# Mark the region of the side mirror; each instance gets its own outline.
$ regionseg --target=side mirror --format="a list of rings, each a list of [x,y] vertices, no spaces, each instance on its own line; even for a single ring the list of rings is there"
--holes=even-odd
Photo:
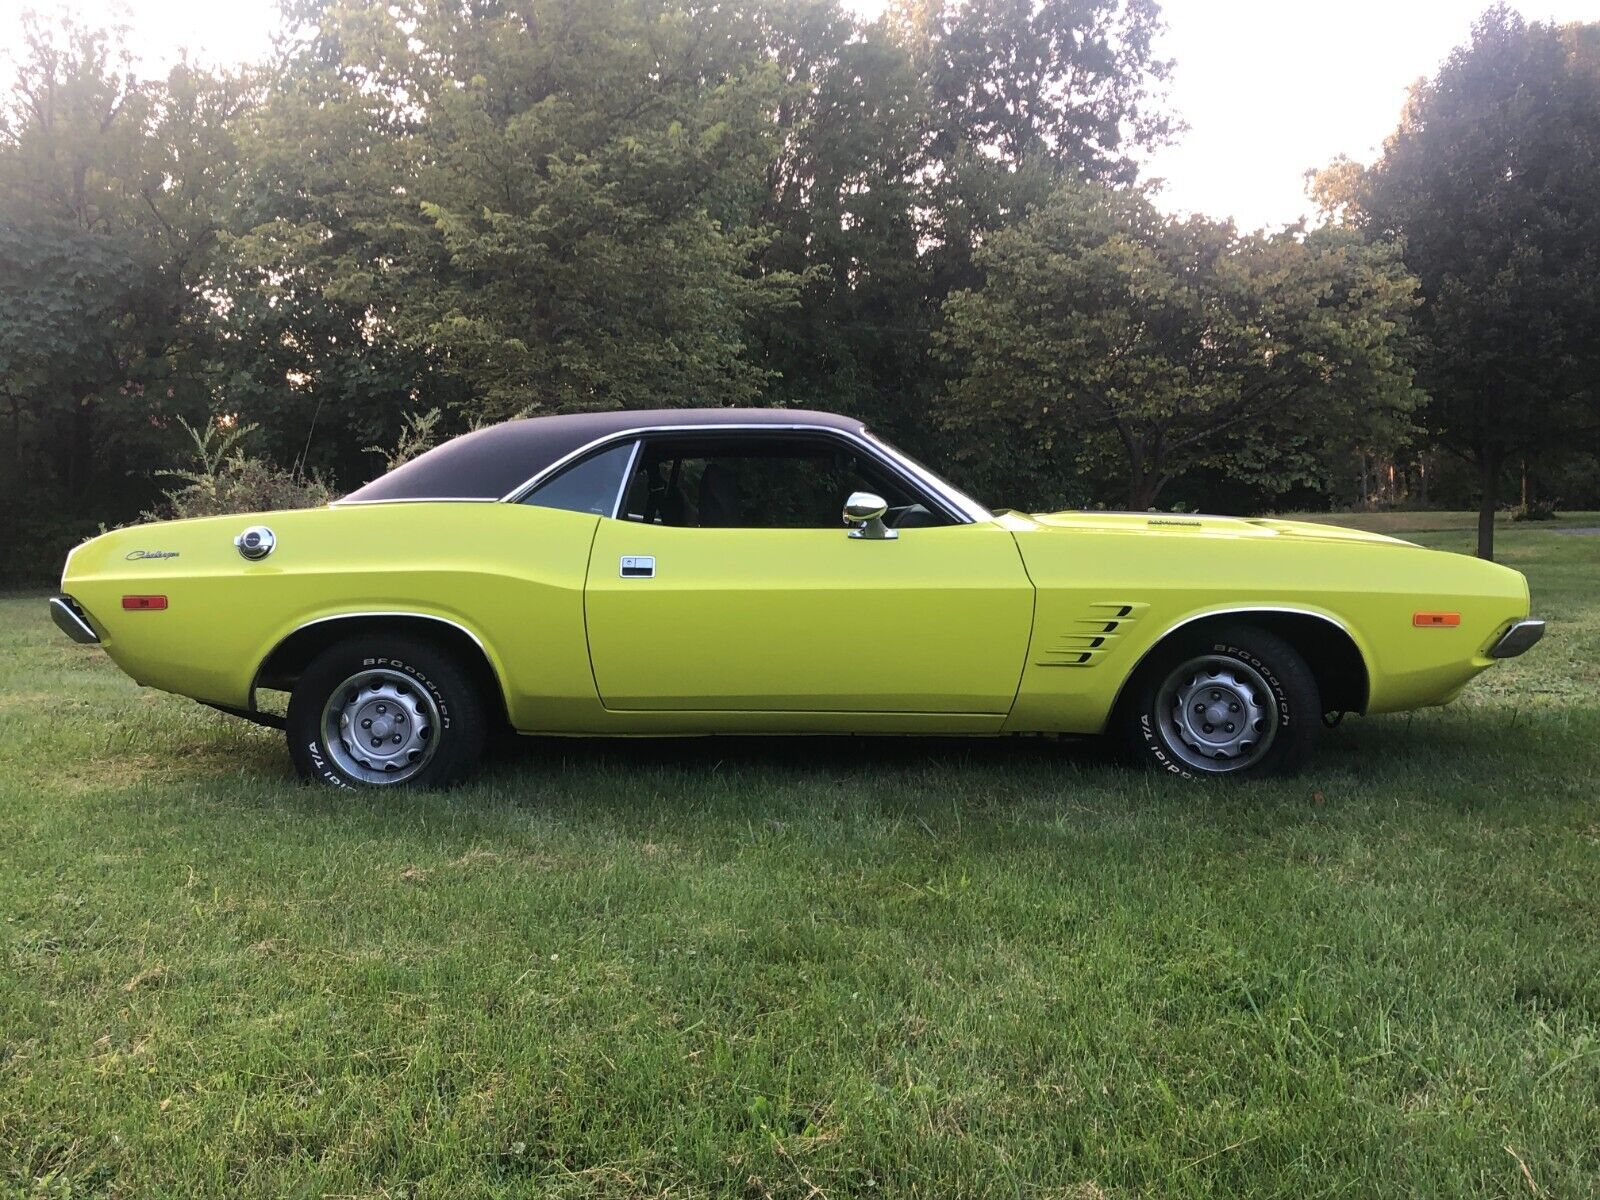
[[[844,523],[857,526],[849,531],[848,537],[855,539],[880,540],[892,540],[898,538],[898,531],[885,526],[883,518],[887,511],[887,502],[880,496],[866,492],[854,492],[848,497],[843,510]]]

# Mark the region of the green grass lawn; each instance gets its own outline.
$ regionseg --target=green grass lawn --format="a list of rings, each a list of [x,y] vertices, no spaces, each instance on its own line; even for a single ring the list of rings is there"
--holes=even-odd
[[[1551,633],[1533,653],[1482,678],[1450,708],[1343,724],[1303,779],[1231,789],[1193,788],[1108,764],[1092,746],[1031,741],[753,740],[616,744],[538,741],[494,762],[478,784],[446,795],[337,795],[295,784],[279,736],[133,685],[99,653],[56,635],[37,596],[0,598],[0,1194],[54,1196],[1046,1197],[1392,1195],[1600,1196],[1600,538],[1561,531],[1600,523],[1596,514],[1503,530],[1503,559],[1527,572]],[[1349,518],[1453,550],[1471,546],[1470,515]]]

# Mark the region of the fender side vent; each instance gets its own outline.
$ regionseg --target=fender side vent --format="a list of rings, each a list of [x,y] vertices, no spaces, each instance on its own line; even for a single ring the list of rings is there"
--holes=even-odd
[[[1148,608],[1146,604],[1116,601],[1090,603],[1068,621],[1070,629],[1050,638],[1042,634],[1036,639],[1033,660],[1034,665],[1052,667],[1093,667],[1114,651],[1119,641]]]

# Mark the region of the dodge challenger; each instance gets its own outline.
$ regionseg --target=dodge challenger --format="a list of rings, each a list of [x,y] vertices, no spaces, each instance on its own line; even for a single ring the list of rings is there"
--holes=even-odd
[[[991,511],[851,419],[818,411],[720,409],[612,412],[515,420],[450,440],[324,508],[154,523],[113,530],[70,553],[51,615],[69,637],[101,646],[132,679],[286,731],[291,761],[302,776],[334,786],[444,786],[464,778],[497,728],[542,735],[804,734],[1111,734],[1152,765],[1179,776],[1244,778],[1291,773],[1307,761],[1325,724],[1346,713],[1388,713],[1450,702],[1477,673],[1540,639],[1524,576],[1504,567],[1366,532],[1291,521],[1145,513]],[[260,701],[265,691],[288,692],[286,716]]]

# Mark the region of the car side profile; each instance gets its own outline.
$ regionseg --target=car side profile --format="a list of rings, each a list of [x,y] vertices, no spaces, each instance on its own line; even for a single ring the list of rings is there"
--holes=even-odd
[[[144,524],[100,535],[71,551],[51,614],[70,637],[101,646],[135,681],[284,729],[299,773],[335,786],[446,786],[466,776],[494,728],[544,735],[1110,733],[1157,767],[1181,776],[1241,778],[1294,772],[1311,754],[1327,714],[1394,712],[1450,702],[1475,675],[1539,640],[1524,576],[1505,567],[1369,533],[1286,520],[1108,512],[994,513],[846,417],[806,411],[717,409],[614,412],[516,420],[451,440],[322,509]],[[267,690],[289,692],[286,719],[259,707]]]

